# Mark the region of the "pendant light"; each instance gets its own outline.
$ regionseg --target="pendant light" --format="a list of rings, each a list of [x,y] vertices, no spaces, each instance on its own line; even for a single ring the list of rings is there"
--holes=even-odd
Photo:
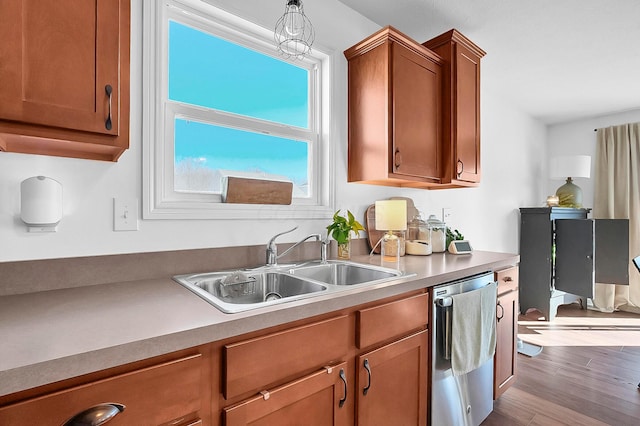
[[[301,59],[310,52],[316,34],[310,21],[304,13],[303,5],[301,0],[286,0],[285,12],[276,23],[274,34],[275,43],[278,51],[286,58]]]

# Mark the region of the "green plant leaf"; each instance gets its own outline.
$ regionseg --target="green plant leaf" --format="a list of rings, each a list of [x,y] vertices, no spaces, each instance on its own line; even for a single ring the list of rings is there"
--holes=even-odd
[[[352,231],[358,237],[358,233],[365,230],[361,223],[359,223],[351,212],[347,209],[347,217],[340,215],[340,209],[333,214],[333,222],[327,226],[327,233],[340,244],[343,244],[347,242]]]

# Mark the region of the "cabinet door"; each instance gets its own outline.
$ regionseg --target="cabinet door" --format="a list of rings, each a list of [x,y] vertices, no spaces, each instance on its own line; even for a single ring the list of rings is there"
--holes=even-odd
[[[623,284],[628,284],[629,276],[629,231],[627,219],[563,219],[555,221],[555,240],[556,248],[555,271],[555,285],[556,289],[584,297],[593,298],[595,282]]]
[[[0,2],[0,80],[0,118],[13,121],[113,135],[117,135],[119,127],[119,7],[119,1],[59,0],[53,1],[23,0]]]
[[[529,212],[522,210],[521,215],[520,240],[520,253],[521,259],[519,270],[520,289],[519,294],[520,307],[524,313],[530,308],[542,308],[548,305],[551,295],[552,277],[553,273],[552,262],[553,232],[553,223],[549,218],[548,212],[544,213]]]
[[[456,164],[456,172],[458,180],[476,183],[480,181],[480,58],[461,44],[457,44],[455,54],[455,66],[457,70],[455,97],[455,115],[457,136],[455,140]]]
[[[427,421],[427,331],[425,330],[357,357],[357,383],[356,394],[357,414],[356,419],[358,425],[424,425]]]
[[[443,98],[444,106],[444,132],[442,188],[473,186],[480,182],[480,60],[486,53],[458,31],[453,29],[422,44],[441,56],[446,61],[445,72],[445,89]]]
[[[247,400],[223,410],[225,425],[230,426],[249,425],[302,425],[317,426],[345,425],[350,423],[350,411],[345,403],[347,396],[347,378],[346,361],[334,366],[324,368],[317,372],[269,391],[265,391]]]
[[[518,304],[518,268],[516,267],[496,272],[496,280],[498,283],[498,305],[496,311],[497,318],[496,331],[496,350],[494,360],[494,400],[498,398],[512,385],[515,380],[516,374],[517,350]]]
[[[592,299],[594,292],[594,221],[589,219],[563,219],[555,221],[555,289]]]
[[[441,173],[441,97],[442,71],[439,65],[394,42],[392,56],[393,68],[392,77],[393,121],[393,173],[406,176],[412,176],[429,179],[434,182],[439,182]]]
[[[614,283],[620,285],[629,285],[629,268],[630,264],[629,247],[629,219],[595,219],[595,279],[596,283]]]

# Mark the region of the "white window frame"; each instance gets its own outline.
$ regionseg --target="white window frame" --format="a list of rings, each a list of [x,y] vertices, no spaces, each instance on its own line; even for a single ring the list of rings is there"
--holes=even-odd
[[[239,118],[234,115],[168,100],[168,23],[171,19],[284,60],[276,54],[273,42],[273,30],[263,28],[198,0],[145,0],[143,4],[143,35],[144,39],[143,60],[143,219],[293,219],[330,218],[334,209],[333,151],[330,145],[330,56],[314,48],[309,58],[291,63],[308,69],[312,76],[310,80],[310,105],[309,130],[246,117]],[[295,198],[291,205],[270,205],[228,204],[221,202],[220,194],[188,193],[174,191],[174,144],[173,140],[175,117],[210,123],[214,116],[216,124],[243,129],[250,123],[254,130],[274,136],[309,141],[309,178],[316,183],[310,186],[310,198]]]

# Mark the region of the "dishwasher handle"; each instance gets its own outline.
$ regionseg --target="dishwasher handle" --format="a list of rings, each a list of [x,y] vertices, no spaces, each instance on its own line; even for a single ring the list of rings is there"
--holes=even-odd
[[[453,299],[450,297],[447,297],[436,300],[436,330],[437,336],[436,341],[438,344],[438,350],[441,358],[445,360],[451,360],[451,354],[452,330],[451,323],[452,319]]]

